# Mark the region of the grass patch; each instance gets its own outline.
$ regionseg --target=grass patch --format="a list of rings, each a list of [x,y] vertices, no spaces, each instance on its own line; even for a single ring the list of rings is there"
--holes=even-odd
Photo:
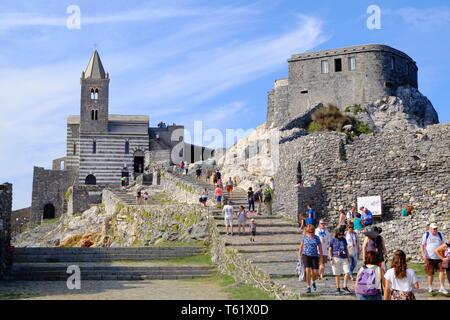
[[[424,269],[424,265],[419,263],[408,263],[408,268],[409,268],[415,271],[416,275],[421,276],[426,276],[426,274]]]
[[[235,286],[236,284],[235,280],[231,276],[225,275],[218,273],[214,273],[213,275],[200,279],[191,279],[196,281],[213,282],[218,284],[222,287],[224,292],[225,292],[229,295],[229,299],[234,300],[275,300],[266,293],[260,289],[254,287],[249,285],[244,284]]]
[[[159,193],[158,193],[149,197],[149,205],[170,205],[178,203],[172,199],[167,193],[163,192]]]
[[[29,298],[33,296],[33,295],[25,293],[10,292],[8,293],[0,293],[0,300],[16,300]]]
[[[45,226],[57,223],[59,220],[59,218],[56,218],[52,219],[45,219],[45,220],[43,219],[40,224],[41,226]]]
[[[176,241],[164,240],[153,246],[173,247],[188,247],[192,246],[197,247],[202,247],[204,246],[204,242],[200,240],[182,241]]]

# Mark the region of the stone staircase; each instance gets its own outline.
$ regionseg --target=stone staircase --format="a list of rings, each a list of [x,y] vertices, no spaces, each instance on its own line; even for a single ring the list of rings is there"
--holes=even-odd
[[[215,206],[210,209],[213,215],[221,235],[224,237],[226,245],[236,250],[243,257],[250,261],[257,267],[268,274],[275,283],[282,285],[296,293],[302,294],[306,291],[306,286],[305,282],[300,282],[296,273],[296,268],[298,261],[298,252],[300,241],[300,230],[296,224],[277,214],[269,216],[265,212],[263,203],[262,208],[262,215],[253,214],[252,217],[256,219],[257,227],[256,242],[250,242],[250,235],[248,227],[244,236],[237,233],[237,219],[234,220],[234,236],[226,235],[222,210],[215,207]],[[335,286],[329,262],[325,267],[326,280],[317,282],[318,292],[322,298],[336,299],[337,297]],[[245,190],[238,188],[233,191],[231,199],[233,207],[237,211],[242,204],[248,210],[247,195]],[[210,190],[210,198],[214,193],[213,186],[204,181],[204,179],[197,184]],[[347,295],[341,294],[338,299],[355,299],[354,295]],[[195,178],[188,176],[183,176],[183,179],[195,182]],[[224,189],[224,201],[227,201],[227,195]]]
[[[208,265],[202,265],[174,263],[167,263],[168,259],[187,257],[202,254],[202,248],[198,247],[148,247],[132,248],[119,247],[115,248],[17,248],[15,253],[14,262],[9,276],[10,280],[56,281],[65,280],[71,275],[67,273],[67,268],[73,264],[80,268],[82,280],[129,280],[162,279],[188,279],[209,276],[215,269]]]

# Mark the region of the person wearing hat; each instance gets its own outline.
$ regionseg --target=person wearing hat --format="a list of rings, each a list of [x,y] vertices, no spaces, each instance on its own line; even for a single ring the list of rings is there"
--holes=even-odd
[[[324,248],[322,258],[323,263],[319,267],[319,275],[321,280],[325,279],[324,278],[325,270],[325,265],[329,259],[328,252],[327,247],[328,249],[332,237],[326,226],[326,224],[325,220],[321,219],[319,222],[319,226],[315,231],[315,235],[319,237],[321,242],[322,248]]]
[[[432,289],[434,273],[437,271],[439,273],[440,287],[439,293],[448,294],[448,291],[444,288],[445,282],[445,271],[442,267],[442,261],[440,256],[436,253],[436,249],[437,249],[444,243],[444,239],[442,234],[438,230],[437,224],[433,223],[429,225],[429,229],[423,236],[420,248],[424,262],[425,270],[427,274],[428,286],[428,290],[431,294],[433,291],[433,287]]]
[[[381,236],[382,228],[376,227],[366,229],[364,233],[365,236],[362,247],[363,261],[365,260],[365,256],[367,252],[371,251],[376,253],[378,258],[377,266],[381,267],[382,263],[385,259],[386,249],[384,240]]]

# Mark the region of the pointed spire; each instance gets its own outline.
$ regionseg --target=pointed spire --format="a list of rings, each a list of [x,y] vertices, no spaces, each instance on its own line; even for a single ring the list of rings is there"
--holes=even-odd
[[[88,65],[84,74],[84,79],[106,79],[107,77],[97,50],[95,50],[90,59]]]

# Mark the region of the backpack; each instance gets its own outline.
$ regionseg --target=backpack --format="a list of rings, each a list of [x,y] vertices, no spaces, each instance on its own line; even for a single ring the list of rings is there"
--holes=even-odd
[[[373,269],[368,267],[364,265],[362,270],[358,276],[355,287],[355,292],[360,295],[367,296],[375,296],[381,293],[381,290],[377,288],[376,277],[376,272],[378,267]]]
[[[426,233],[426,237],[425,241],[426,243],[430,235],[430,233],[428,230]],[[439,239],[440,237],[441,242],[443,241],[443,237],[441,233],[441,232],[438,231]]]
[[[272,200],[272,196],[270,192],[271,191],[266,190],[264,194],[264,201],[267,202],[271,201]]]

